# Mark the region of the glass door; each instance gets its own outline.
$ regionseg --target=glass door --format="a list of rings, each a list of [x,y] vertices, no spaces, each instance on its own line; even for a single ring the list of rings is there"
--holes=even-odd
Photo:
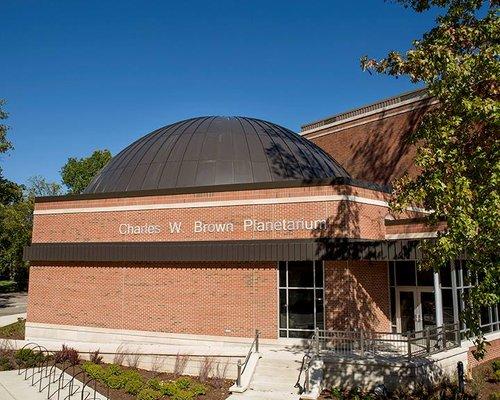
[[[280,313],[279,324],[279,336],[283,338],[307,338],[311,336],[315,328],[323,329],[324,325],[323,298],[323,262],[303,261],[305,262],[279,262],[279,304]]]
[[[428,327],[436,326],[436,314],[434,293],[432,287],[397,287],[397,294],[396,312],[397,320],[397,328],[399,332],[404,333],[414,331],[421,331]]]

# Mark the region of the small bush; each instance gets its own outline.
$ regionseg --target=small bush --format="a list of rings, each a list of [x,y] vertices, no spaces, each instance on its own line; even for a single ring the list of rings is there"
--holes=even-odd
[[[82,364],[82,370],[83,370],[93,379],[102,382],[105,378],[105,371],[103,367],[90,361],[89,361]]]
[[[123,365],[126,355],[125,353],[127,352],[126,347],[125,349],[124,345],[120,345],[116,350],[113,361],[114,364]]]
[[[80,359],[78,351],[76,349],[69,347],[65,345],[62,345],[62,349],[58,351],[55,352],[54,356],[54,360],[56,363],[60,363],[69,362],[70,364],[71,365],[75,365],[79,363]]]
[[[192,384],[192,380],[190,378],[186,377],[182,377],[178,379],[175,381],[177,388],[182,389],[188,389],[190,388]]]
[[[124,390],[128,393],[132,395],[136,395],[141,391],[144,386],[144,383],[140,380],[129,380],[129,381],[125,383],[125,385]]]
[[[110,364],[109,366],[108,364],[107,370],[106,368],[108,374],[111,375],[120,375],[122,372],[122,370],[119,365],[114,364]]]
[[[31,349],[25,348],[23,349],[19,349],[15,354],[15,359],[17,363],[21,366],[26,367],[33,367],[45,360],[45,357],[42,352],[36,352]]]
[[[0,371],[5,371],[13,369],[13,366],[10,358],[6,356],[0,356]]]
[[[163,392],[164,388],[164,382],[162,382],[159,380],[155,378],[152,378],[148,380],[145,385],[148,388],[150,388],[157,391]]]
[[[214,357],[209,356],[205,356],[202,361],[200,365],[198,377],[201,382],[206,382],[211,374],[212,374],[214,365]]]
[[[110,375],[105,377],[105,384],[112,389],[120,389],[124,387],[125,385],[123,380],[120,375]]]
[[[184,372],[190,357],[188,356],[190,355],[182,355],[178,353],[177,353],[175,361],[173,373],[177,376],[181,376]]]
[[[104,356],[100,355],[100,351],[99,349],[95,350],[97,351],[91,352],[89,357],[90,361],[91,362],[95,364],[101,364]]]
[[[139,392],[137,396],[137,400],[157,400],[161,398],[162,397],[162,393],[158,391],[156,391],[150,388],[144,388]]]
[[[194,398],[195,396],[191,391],[183,390],[178,390],[177,393],[172,396],[172,400],[190,400]]]
[[[496,393],[491,393],[489,396],[488,400],[500,400],[500,392],[494,392]]]

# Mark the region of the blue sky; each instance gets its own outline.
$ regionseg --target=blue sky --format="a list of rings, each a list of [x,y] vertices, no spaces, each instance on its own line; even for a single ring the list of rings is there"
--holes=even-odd
[[[0,159],[6,178],[23,183],[30,176],[41,175],[50,180],[60,181],[59,170],[70,156],[87,156],[95,149],[109,148],[114,155],[132,141],[156,128],[185,118],[202,115],[242,115],[262,118],[298,131],[302,124],[415,88],[408,80],[370,75],[359,68],[359,59],[363,54],[381,58],[390,50],[405,50],[433,24],[434,14],[417,14],[396,4],[382,0],[346,1],[123,1],[76,1],[2,0],[0,6],[0,97],[7,100],[9,136],[16,149]]]

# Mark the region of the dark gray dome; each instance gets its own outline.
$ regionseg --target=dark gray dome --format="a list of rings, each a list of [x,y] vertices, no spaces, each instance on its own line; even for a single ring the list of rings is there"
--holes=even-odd
[[[178,122],[158,129],[137,140],[114,157],[110,161],[92,181],[83,193],[101,193],[180,188],[237,184],[270,183],[297,180],[308,182],[334,178],[349,178],[349,174],[334,160],[316,145],[286,128],[261,120],[243,117],[229,117],[211,116],[200,117]]]

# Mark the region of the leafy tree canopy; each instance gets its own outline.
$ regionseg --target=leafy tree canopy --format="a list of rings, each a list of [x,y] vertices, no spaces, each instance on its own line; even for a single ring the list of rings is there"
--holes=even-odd
[[[478,347],[477,357],[482,357],[486,348],[478,317],[481,308],[494,305],[500,301],[500,271],[499,254],[500,232],[500,158],[499,123],[500,31],[498,1],[468,0],[398,0],[397,2],[420,13],[436,6],[442,9],[434,27],[413,43],[413,48],[403,53],[392,51],[382,61],[362,57],[361,64],[364,69],[394,76],[408,76],[412,82],[425,84],[429,94],[439,101],[437,106],[428,113],[410,140],[417,145],[416,163],[421,169],[420,175],[413,179],[405,177],[395,183],[392,206],[398,212],[410,205],[418,205],[430,210],[429,223],[434,224],[439,221],[446,221],[446,229],[438,233],[437,240],[425,242],[422,247],[426,256],[422,263],[422,268],[435,268],[466,254],[468,268],[480,277],[479,284],[471,291],[463,317],[469,329],[468,336],[473,337]]]
[[[62,167],[61,171],[62,181],[68,187],[70,194],[77,194],[82,193],[84,189],[88,186],[94,177],[106,164],[111,158],[111,154],[109,150],[96,150],[88,157],[78,159],[73,157],[69,158],[66,164]]]

